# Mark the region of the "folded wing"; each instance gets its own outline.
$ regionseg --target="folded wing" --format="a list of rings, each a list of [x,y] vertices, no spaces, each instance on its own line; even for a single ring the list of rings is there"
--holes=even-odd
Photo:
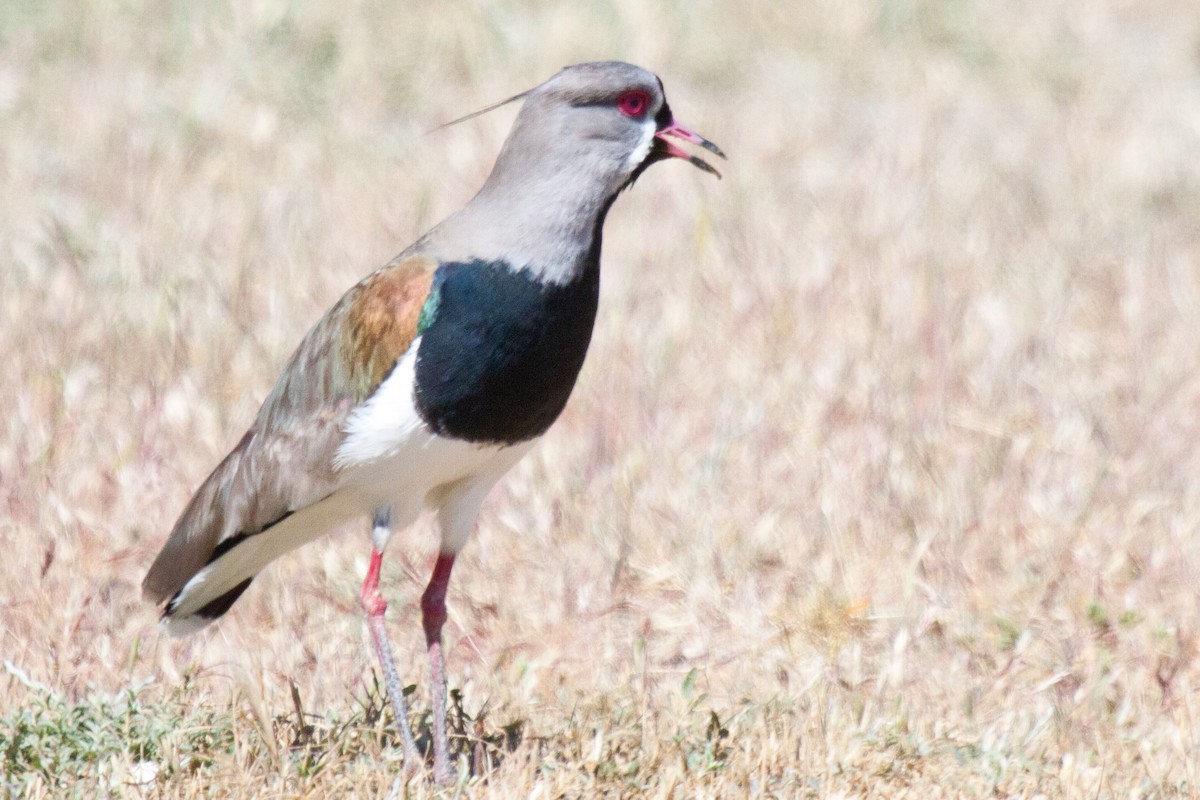
[[[157,603],[169,602],[165,614],[203,612],[206,621],[221,615],[247,586],[254,573],[272,559],[324,530],[298,532],[297,527],[328,526],[337,520],[337,504],[329,502],[340,488],[334,456],[345,435],[344,428],[348,415],[377,389],[416,338],[419,320],[431,287],[436,261],[418,256],[399,259],[370,275],[345,294],[305,337],[244,437],[209,476],[190,501],[143,581],[143,594]]]

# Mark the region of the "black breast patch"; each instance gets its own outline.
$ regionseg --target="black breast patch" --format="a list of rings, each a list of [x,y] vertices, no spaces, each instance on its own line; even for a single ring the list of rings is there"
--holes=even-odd
[[[416,361],[415,394],[417,409],[423,420],[439,435],[476,442],[513,444],[535,438],[545,432],[563,410],[585,358],[593,328],[599,293],[598,256],[568,285],[543,284],[527,271],[516,271],[506,264],[477,261],[445,264],[436,271],[427,308],[431,318],[422,317],[423,328]]]

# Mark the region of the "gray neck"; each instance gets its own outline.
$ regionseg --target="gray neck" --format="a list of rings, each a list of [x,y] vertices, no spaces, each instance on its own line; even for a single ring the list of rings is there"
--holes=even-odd
[[[505,263],[516,270],[527,270],[540,280],[557,284],[572,283],[585,269],[590,257],[598,257],[600,226],[617,190],[612,177],[595,168],[597,161],[567,157],[511,159],[503,152],[486,183],[468,205],[435,227],[409,250],[428,253],[444,261],[466,261],[474,259]]]

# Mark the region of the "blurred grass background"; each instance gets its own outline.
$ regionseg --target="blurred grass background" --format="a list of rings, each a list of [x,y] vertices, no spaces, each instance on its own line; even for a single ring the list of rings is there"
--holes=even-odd
[[[367,560],[365,525],[311,545],[268,570],[216,630],[181,642],[163,639],[137,589],[145,568],[191,492],[244,430],[293,347],[340,293],[468,199],[485,177],[513,115],[511,108],[432,134],[432,127],[536,84],[567,63],[619,57],[658,72],[677,115],[731,154],[720,183],[677,163],[654,168],[614,209],[606,229],[602,307],[591,354],[568,410],[547,440],[494,491],[452,583],[447,641],[451,679],[480,738],[519,725],[520,744],[465,791],[482,797],[635,796],[1173,797],[1197,795],[1196,663],[1200,442],[1200,7],[1184,0],[739,2],[600,3],[5,2],[0,7],[0,626],[0,772],[13,795],[302,796],[387,794],[398,767],[380,733],[356,592]],[[419,711],[426,707],[417,603],[436,545],[423,525],[393,542],[385,581],[390,627]],[[316,761],[298,755],[293,683],[313,724],[334,730]]]

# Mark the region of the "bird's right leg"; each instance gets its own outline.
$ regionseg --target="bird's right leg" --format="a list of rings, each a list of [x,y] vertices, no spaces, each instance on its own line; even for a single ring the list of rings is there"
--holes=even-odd
[[[372,539],[373,546],[370,564],[360,592],[360,601],[365,612],[375,647],[384,675],[385,683],[402,743],[406,771],[413,772],[423,763],[416,746],[410,723],[402,686],[397,671],[384,623],[384,615],[387,605],[378,588],[383,552],[391,535],[391,508],[383,507],[375,511]]]

